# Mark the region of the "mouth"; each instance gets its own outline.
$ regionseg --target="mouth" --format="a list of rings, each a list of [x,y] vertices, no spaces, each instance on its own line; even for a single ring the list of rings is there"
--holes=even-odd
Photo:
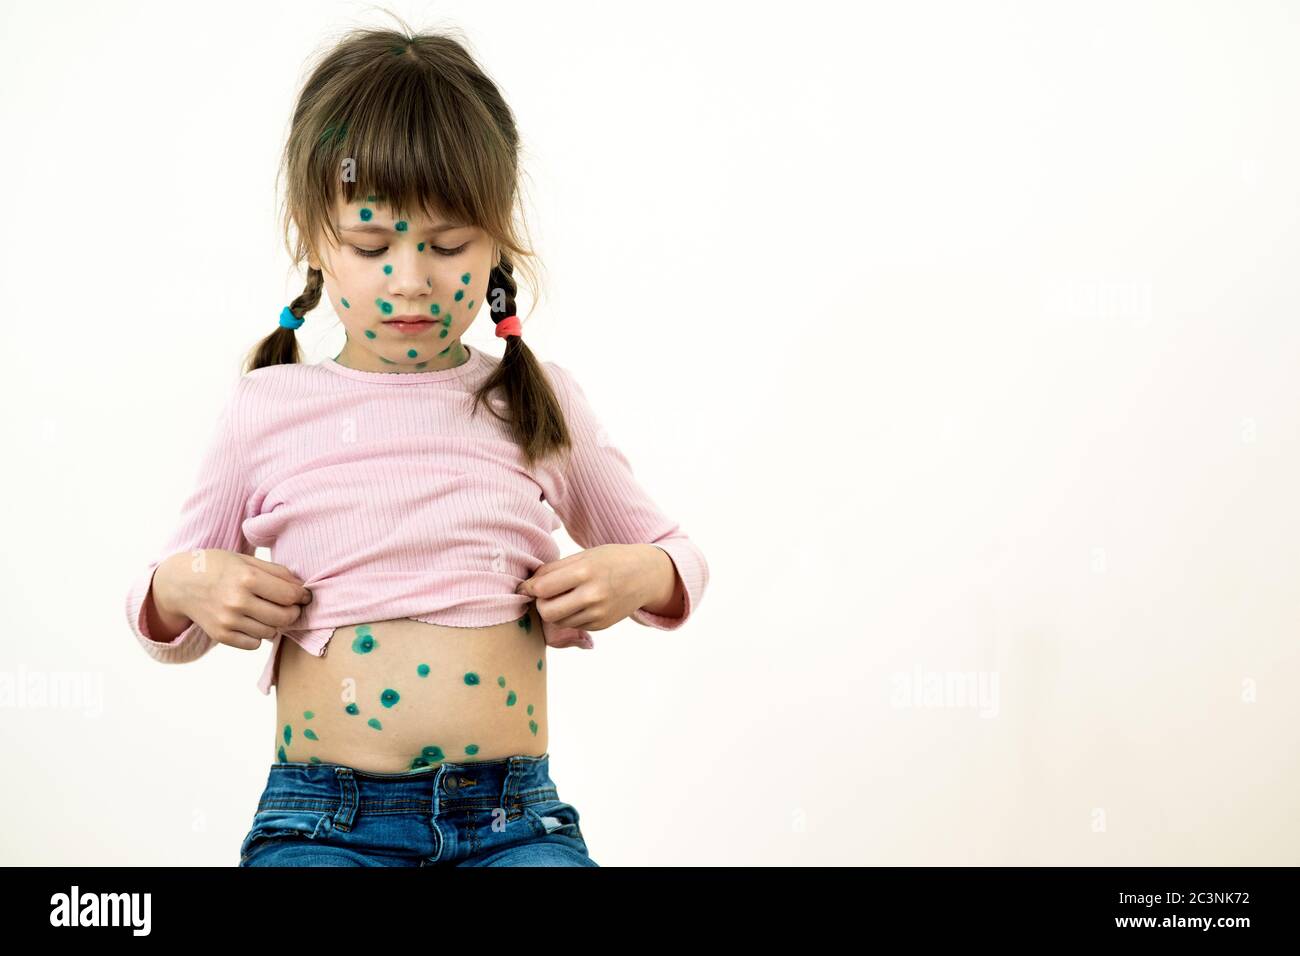
[[[433,327],[437,323],[432,320],[422,316],[401,316],[382,322],[403,333],[411,334],[421,332]]]

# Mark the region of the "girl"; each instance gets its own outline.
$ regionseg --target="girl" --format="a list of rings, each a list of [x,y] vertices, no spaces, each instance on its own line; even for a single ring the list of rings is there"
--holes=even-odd
[[[270,776],[240,853],[240,865],[594,865],[574,806],[561,800],[549,772],[545,648],[594,645],[589,633],[628,617],[661,630],[678,629],[698,606],[709,578],[704,556],[636,483],[627,459],[607,439],[573,374],[553,362],[539,362],[522,340],[513,271],[532,256],[513,229],[519,141],[511,110],[461,45],[445,36],[362,29],[346,36],[317,66],[299,95],[283,160],[287,178],[285,239],[295,225],[294,263],[308,262],[306,286],[254,352],[219,421],[177,530],[129,591],[127,618],[145,650],[159,662],[193,662],[219,643],[249,651],[272,642],[259,689],[277,688],[277,720]],[[347,332],[343,351],[314,365],[301,364],[294,332],[325,291]],[[498,360],[461,340],[485,305],[506,350]],[[562,523],[583,550],[562,560],[551,534]],[[270,547],[274,563],[252,556],[258,546]]]

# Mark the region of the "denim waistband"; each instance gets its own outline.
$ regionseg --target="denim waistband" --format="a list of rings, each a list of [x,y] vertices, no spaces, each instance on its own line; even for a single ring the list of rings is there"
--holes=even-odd
[[[518,755],[490,760],[463,762],[446,761],[433,767],[394,773],[375,773],[335,763],[278,762],[271,764],[267,784],[258,804],[258,811],[274,809],[334,810],[337,822],[350,826],[354,814],[364,811],[430,810],[434,813],[451,808],[517,808],[559,796],[549,773],[549,753],[538,756]]]

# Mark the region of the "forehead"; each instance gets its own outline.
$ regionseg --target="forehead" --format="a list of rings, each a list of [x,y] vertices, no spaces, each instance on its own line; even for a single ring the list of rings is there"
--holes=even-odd
[[[380,233],[391,233],[397,231],[412,233],[448,230],[468,226],[436,210],[433,216],[426,216],[420,211],[409,212],[399,218],[396,213],[381,197],[368,196],[356,199],[350,203],[339,197],[335,204],[336,217],[335,222],[340,231]],[[395,229],[399,225],[403,226],[401,230]]]

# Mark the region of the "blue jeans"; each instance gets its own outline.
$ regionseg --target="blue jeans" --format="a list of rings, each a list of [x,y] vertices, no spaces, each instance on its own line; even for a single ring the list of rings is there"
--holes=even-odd
[[[579,825],[579,812],[561,800],[549,775],[549,754],[459,763],[447,761],[431,767],[396,773],[373,773],[334,763],[274,762],[251,827],[240,848],[240,866],[599,866],[589,855]]]

